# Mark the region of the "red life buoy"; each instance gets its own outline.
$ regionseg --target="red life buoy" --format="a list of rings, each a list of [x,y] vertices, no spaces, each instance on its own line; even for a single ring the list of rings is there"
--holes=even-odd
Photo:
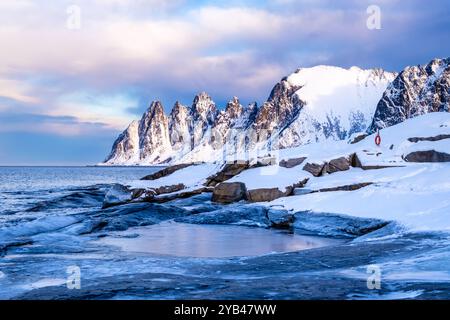
[[[378,132],[375,138],[375,143],[378,147],[381,143],[381,136],[379,134]]]

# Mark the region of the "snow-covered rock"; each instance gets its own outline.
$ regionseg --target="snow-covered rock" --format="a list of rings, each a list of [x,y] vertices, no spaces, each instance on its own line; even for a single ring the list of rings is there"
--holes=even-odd
[[[132,200],[132,191],[123,185],[117,184],[113,186],[112,186],[106,194],[104,200],[103,204],[103,208],[105,208],[109,207],[126,203]]]
[[[191,128],[192,118],[188,108],[180,103],[176,102],[169,116],[169,136],[171,145],[173,151],[179,154],[184,154],[188,153],[191,149]]]
[[[166,160],[164,155],[170,151],[171,147],[169,136],[169,127],[168,118],[165,113],[162,104],[158,101],[154,101],[149,108],[144,114],[139,124],[139,137],[140,161],[144,163],[158,163]]]
[[[105,163],[112,165],[116,165],[134,163],[140,163],[139,134],[138,130],[139,126],[139,121],[133,121],[123,133],[119,135],[119,136],[113,145],[111,153],[108,157],[108,161]]]

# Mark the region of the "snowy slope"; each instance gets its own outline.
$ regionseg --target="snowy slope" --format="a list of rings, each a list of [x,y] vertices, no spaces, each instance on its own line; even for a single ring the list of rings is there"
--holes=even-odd
[[[374,180],[378,182],[373,185],[351,192],[346,191],[324,192],[281,198],[273,201],[269,205],[283,206],[284,208],[296,211],[306,211],[334,213],[359,217],[380,219],[388,221],[396,221],[408,228],[414,230],[450,230],[450,184],[448,178],[450,174],[450,164],[415,165],[405,168],[393,168],[378,170],[376,176],[361,174],[358,179],[367,181]],[[344,185],[348,183],[347,176],[354,172],[343,173],[338,177],[333,177],[334,183],[327,185]],[[310,187],[327,186],[324,180],[321,184],[311,183]]]
[[[362,183],[374,183],[356,191],[337,191],[313,193],[281,198],[263,205],[282,207],[289,210],[334,213],[358,217],[379,219],[398,222],[411,230],[450,230],[450,163],[417,163],[405,162],[404,156],[416,150],[433,150],[450,154],[450,113],[429,113],[381,130],[382,143],[379,147],[374,144],[374,134],[355,144],[348,144],[343,141],[335,144],[317,143],[281,151],[280,158],[307,157],[306,162],[322,162],[341,156],[356,153],[365,165],[395,165],[396,167],[374,170],[363,170],[356,168],[319,177],[311,177],[304,188],[310,190],[317,190]],[[446,137],[440,140],[412,142],[409,138],[428,138],[437,136]],[[247,177],[247,181],[252,185],[259,177]],[[273,176],[273,185],[277,184],[277,177]]]
[[[365,131],[370,124],[377,104],[390,82],[394,79],[395,75],[379,69],[365,70],[355,67],[347,69],[325,66],[319,66],[300,70],[288,77],[287,81],[293,85],[301,87],[296,93],[304,105],[296,120],[280,133],[279,145],[285,148],[328,139],[340,140],[348,138],[352,133]]]

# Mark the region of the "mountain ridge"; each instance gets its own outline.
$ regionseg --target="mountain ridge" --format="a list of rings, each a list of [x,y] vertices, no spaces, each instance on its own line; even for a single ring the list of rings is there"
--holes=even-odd
[[[398,74],[379,69],[362,69],[358,67],[344,68],[322,65],[309,68],[299,68],[293,73],[281,79],[272,89],[266,101],[259,108],[256,102],[242,107],[238,97],[233,97],[222,111],[205,91],[195,96],[191,106],[185,106],[177,101],[167,116],[160,101],[153,101],[140,120],[136,138],[136,123],[134,122],[116,139],[110,154],[102,164],[109,165],[166,164],[206,161],[220,161],[249,151],[257,145],[264,150],[288,148],[329,139],[338,140],[346,139],[356,132],[373,132],[380,125],[392,125],[389,119],[395,119],[401,122],[404,109],[411,108],[410,103],[397,103],[393,109],[381,102],[395,89],[407,96],[410,90],[419,92],[414,103],[420,106],[426,105],[430,100],[434,103],[431,108],[421,107],[417,113],[440,111],[448,111],[448,104],[450,93],[449,59],[435,59],[425,66],[408,67]],[[402,86],[403,79],[411,73],[420,79],[417,87]],[[429,92],[436,92],[430,96]]]

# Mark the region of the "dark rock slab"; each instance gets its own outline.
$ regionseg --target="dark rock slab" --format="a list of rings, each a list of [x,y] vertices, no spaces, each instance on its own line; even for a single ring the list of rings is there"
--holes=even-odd
[[[331,160],[324,166],[324,170],[328,173],[334,173],[336,172],[349,170],[351,164],[349,159],[345,157],[339,157],[339,158]]]
[[[283,197],[287,196],[291,194],[292,190],[289,190],[285,192],[280,191],[278,188],[262,188],[258,189],[248,190],[246,194],[247,200],[250,202],[267,202],[272,201],[281,197]]]
[[[428,150],[426,151],[417,151],[410,153],[405,157],[404,158],[405,161],[410,162],[417,162],[421,163],[428,162],[450,162],[450,154],[433,150]]]
[[[131,227],[152,225],[167,220],[191,214],[190,211],[175,205],[144,202],[132,202],[129,203],[101,210],[93,213],[86,217],[77,224],[71,227],[72,232],[80,235],[114,231],[124,231]]]
[[[244,161],[246,162],[240,162],[225,164],[223,168],[218,172],[215,175],[208,177],[205,186],[213,187],[217,185],[218,184],[230,179],[245,170],[250,168],[250,165],[248,161]]]
[[[176,192],[181,190],[186,189],[186,187],[183,183],[179,183],[179,184],[167,186],[163,186],[153,189],[156,195],[158,195]]]
[[[225,204],[230,203],[237,202],[246,198],[246,188],[245,184],[241,182],[237,182],[229,183],[223,182],[216,186],[214,189],[212,197],[212,201]]]
[[[371,182],[368,182],[364,183],[358,183],[347,185],[332,187],[328,188],[324,188],[317,190],[311,192],[324,192],[343,191],[352,191],[357,190],[370,185],[374,183]]]
[[[288,168],[292,168],[297,166],[301,164],[305,161],[306,157],[300,157],[298,158],[293,158],[286,160],[282,160],[279,162],[279,166],[281,167]]]
[[[450,139],[450,134],[442,134],[440,135],[439,135],[431,137],[416,137],[408,138],[408,141],[415,143],[422,141],[430,141],[435,142],[433,141],[438,141],[446,139]]]
[[[286,210],[280,209],[269,209],[267,213],[267,216],[271,224],[271,227],[278,228],[290,228],[294,220],[294,216],[293,212],[290,212]]]
[[[167,167],[161,170],[154,173],[141,178],[141,180],[155,180],[169,175],[175,172],[175,171],[183,169],[190,166],[195,165],[192,163],[188,163],[186,164],[179,164]]]
[[[368,135],[367,133],[362,133],[358,135],[353,138],[351,142],[350,140],[350,144],[355,144],[365,139]]]
[[[308,161],[302,169],[310,173],[314,176],[317,177],[321,175],[324,167],[325,165],[325,163],[318,164],[316,163],[309,163]]]

